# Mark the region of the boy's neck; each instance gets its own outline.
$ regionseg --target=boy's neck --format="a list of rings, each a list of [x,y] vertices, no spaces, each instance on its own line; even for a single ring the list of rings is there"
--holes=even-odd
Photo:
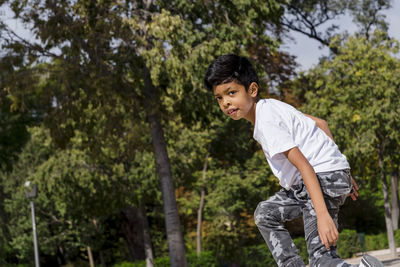
[[[248,113],[248,116],[245,117],[246,120],[250,121],[253,126],[254,126],[255,122],[256,105],[259,100],[259,98],[257,98],[253,103],[251,108]]]

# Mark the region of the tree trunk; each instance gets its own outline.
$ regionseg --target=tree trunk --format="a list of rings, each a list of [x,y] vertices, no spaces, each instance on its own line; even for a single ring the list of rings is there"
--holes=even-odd
[[[61,266],[62,266],[66,264],[66,262],[63,250],[61,246],[59,245],[57,245],[56,248],[56,253],[57,261],[60,267]]]
[[[143,69],[144,87],[144,104],[146,111],[147,119],[150,127],[157,169],[161,186],[164,212],[168,243],[171,267],[186,267],[187,265],[183,240],[175,195],[174,188],[174,181],[173,179],[163,131],[161,124],[159,105],[160,101],[155,88],[152,83],[148,68],[144,65]]]
[[[91,247],[89,246],[87,246],[87,250],[90,266],[90,267],[94,267],[93,255],[92,254]]]
[[[102,251],[99,251],[99,256],[102,267],[106,267],[106,263],[104,258],[103,253]]]
[[[151,241],[147,215],[146,216],[145,206],[142,204],[139,211],[141,222],[142,220],[143,229],[143,233],[144,247],[146,259],[146,267],[154,267],[154,258],[152,246]]]
[[[140,214],[139,210],[135,207],[131,206],[128,206],[122,210],[120,214],[122,227],[127,244],[129,253],[129,258],[131,261],[140,260],[144,260],[145,256],[144,251],[143,229],[142,223],[140,219]]]
[[[205,198],[205,182],[207,169],[208,159],[208,154],[207,152],[205,159],[202,172],[202,180],[201,191],[199,207],[198,211],[197,222],[197,254],[198,256],[201,252],[202,231],[202,215],[204,206]]]
[[[392,213],[392,217],[393,229],[396,230],[398,229],[399,217],[399,180],[398,171],[397,167],[392,169],[391,178],[391,187]]]
[[[61,245],[57,244],[56,244],[54,248],[55,254],[55,255],[57,259],[58,266],[62,266],[66,264],[66,261],[63,249]],[[51,237],[55,236],[52,224],[48,224],[48,226],[47,227]]]
[[[393,226],[391,212],[390,207],[389,192],[384,163],[384,160],[382,151],[380,151],[379,160],[379,164],[381,175],[382,187],[384,200],[385,220],[386,226],[389,245],[390,250],[393,257],[396,257],[396,248],[395,243]]]
[[[106,264],[104,259],[103,254],[100,248],[99,255],[99,256],[102,267],[106,267]],[[101,234],[99,232],[98,226],[98,223],[96,219],[94,219],[92,220],[97,234]]]

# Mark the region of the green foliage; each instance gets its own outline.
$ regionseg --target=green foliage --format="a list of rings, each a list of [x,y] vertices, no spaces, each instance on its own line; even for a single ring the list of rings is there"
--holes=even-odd
[[[400,109],[398,103],[400,99],[399,89],[400,81],[399,74],[400,60],[393,55],[398,54],[400,47],[399,42],[388,37],[385,32],[375,31],[370,39],[361,35],[350,36],[343,44],[337,46],[340,52],[334,57],[325,59],[316,67],[310,71],[302,81],[304,86],[309,88],[304,95],[306,103],[302,108],[306,113],[310,113],[326,119],[329,123],[332,130],[335,141],[349,160],[353,176],[360,177],[362,182],[368,185],[378,185],[366,190],[361,187],[360,194],[362,198],[368,198],[384,211],[384,216],[390,213],[390,201],[388,197],[384,198],[385,204],[383,206],[383,197],[377,197],[379,187],[388,194],[387,178],[392,170],[398,169],[400,163],[396,148],[400,141]],[[338,37],[332,45],[341,44]]]
[[[297,237],[299,238],[294,238],[293,241],[297,248],[299,252],[299,254],[302,258],[305,264],[308,264],[308,252],[306,242],[304,237]]]
[[[344,229],[341,233],[340,232],[339,239],[337,245],[337,251],[338,255],[342,258],[349,258],[356,254],[357,252],[361,252],[362,250],[362,246],[355,230]]]
[[[365,238],[365,251],[378,250],[383,249],[387,249],[388,247],[387,233],[380,233],[379,234],[371,235],[366,235]],[[399,247],[400,245],[400,229],[399,229],[395,231],[395,238],[396,246]]]
[[[360,33],[368,37],[372,31],[376,29],[387,32],[388,28],[388,24],[385,20],[386,16],[380,13],[380,11],[390,8],[392,4],[390,0],[379,1],[369,0],[354,0],[350,2],[350,11],[354,17],[353,21],[358,25],[360,29]]]
[[[8,231],[10,235],[8,242],[13,252],[23,262],[28,260],[28,262],[33,260],[32,239],[30,212],[29,203],[25,197],[23,184],[28,180],[33,180],[33,174],[38,166],[48,158],[51,152],[51,148],[48,133],[41,128],[35,127],[29,130],[31,134],[31,139],[23,149],[16,164],[12,172],[3,178],[2,182],[6,198],[4,206],[8,216]],[[38,232],[44,235],[38,235],[40,241],[45,240],[45,235],[49,233],[49,228],[37,217],[37,226]],[[44,194],[40,196],[35,202],[40,211],[39,202],[49,203]],[[51,246],[51,243],[45,242],[40,248],[45,254]]]
[[[270,251],[267,245],[265,244],[243,247],[240,251],[240,256],[236,262],[240,266],[258,267],[259,266],[273,266],[276,264]],[[198,256],[194,253],[188,254],[187,257],[189,266],[197,267],[204,266],[216,266],[224,266],[227,264],[234,263],[236,260],[227,258],[225,259],[218,257],[214,252],[210,251],[205,251]],[[309,262],[308,261],[308,255],[306,247],[304,238],[295,238],[294,242],[300,251],[300,253],[305,263]],[[114,267],[145,267],[146,265],[145,261],[140,262],[134,262],[136,263],[124,262],[119,264],[115,264]],[[155,266],[170,266],[169,257],[164,257],[160,258],[156,258],[154,262]]]
[[[334,54],[339,54],[339,47],[332,45],[337,39],[346,39],[339,35],[348,36],[347,29],[341,29],[337,23],[345,14],[352,16],[354,22],[358,27],[357,34],[362,35],[368,39],[374,30],[379,30],[387,32],[388,23],[385,19],[385,15],[381,13],[391,7],[391,0],[385,0],[378,1],[370,0],[353,0],[349,1],[339,0],[333,0],[329,1],[323,0],[310,0],[302,1],[292,0],[285,3],[286,14],[282,18],[281,23],[284,27],[302,34],[317,41],[331,49]],[[324,30],[320,29],[323,24]]]
[[[375,250],[384,249],[388,248],[388,244],[387,235],[386,233],[379,233],[381,234],[371,235],[366,235],[365,238],[365,250],[368,251]]]
[[[274,263],[265,245],[257,246],[262,240],[253,220],[253,212],[258,202],[271,196],[279,186],[268,167],[262,152],[251,139],[252,133],[247,122],[232,122],[222,115],[210,94],[203,89],[204,70],[217,55],[233,52],[251,57],[264,83],[288,81],[293,73],[293,58],[277,51],[281,40],[279,23],[287,1],[158,1],[126,3],[119,1],[49,1],[5,1],[35,34],[35,44],[30,44],[8,34],[2,35],[1,88],[7,89],[1,93],[0,126],[0,168],[9,172],[1,175],[0,224],[7,229],[0,232],[0,259],[12,255],[15,262],[32,262],[31,231],[28,206],[23,191],[23,183],[28,179],[38,184],[40,195],[35,201],[38,215],[37,225],[41,254],[50,260],[58,257],[66,264],[85,258],[85,248],[90,244],[96,257],[103,251],[108,264],[128,258],[124,237],[118,217],[125,206],[145,204],[150,221],[151,236],[158,266],[169,266],[168,251],[164,228],[164,217],[154,154],[152,150],[150,128],[146,121],[144,66],[149,69],[152,83],[158,92],[154,110],[158,110],[165,135],[187,247],[193,252],[200,189],[205,188],[206,192],[203,226],[203,239],[206,252],[199,257],[189,254],[188,261],[195,266],[214,266],[216,258],[226,261],[270,265]],[[330,66],[327,61],[307,77],[316,87],[303,98],[309,100],[310,109],[334,121],[335,135],[353,163],[367,163],[368,167],[358,172],[368,178],[376,174],[374,147],[376,140],[373,130],[382,130],[393,140],[397,140],[391,129],[398,126],[397,90],[397,63],[388,56],[395,51],[395,45],[389,41],[358,45],[359,39],[350,39],[341,56]],[[308,1],[300,6],[309,14],[321,14],[318,2]],[[45,123],[26,132],[25,126],[33,117]],[[295,239],[302,256],[306,258],[303,239]],[[335,14],[340,13],[342,0],[329,7]],[[375,85],[368,82],[376,79],[380,89],[370,92]],[[362,193],[368,196],[376,184],[368,183],[368,192]],[[202,170],[206,159],[208,166],[204,181]],[[347,133],[354,128],[359,129],[350,138]],[[383,121],[379,128],[373,125],[373,121]],[[381,96],[392,99],[393,103],[381,100]],[[340,105],[350,100],[353,106]],[[373,112],[363,112],[364,105]],[[358,146],[358,138],[364,143]]]
[[[204,251],[206,252],[202,252],[200,255],[194,254],[192,253],[187,255],[188,266],[199,267],[207,266],[214,267],[220,266],[217,261],[215,256],[213,252],[209,251]],[[147,262],[143,261],[141,262],[132,263],[128,262],[125,262],[118,264],[113,265],[113,267],[145,267]],[[170,262],[169,257],[163,257],[161,258],[156,258],[154,261],[154,265],[158,267],[158,266],[163,267],[168,267],[170,266]]]
[[[356,229],[359,233],[374,234],[381,232],[385,229],[384,211],[382,208],[383,203],[382,186],[379,180],[374,177],[367,177],[362,178],[358,177],[357,182],[360,188],[359,192],[359,196],[355,202],[349,198],[347,199],[345,205],[341,206],[339,217],[339,225],[341,229],[349,229],[347,228]],[[364,215],[368,214],[368,216]]]
[[[216,260],[215,253],[211,251],[204,251],[199,255],[192,253],[193,254],[188,254],[187,257],[189,266],[199,267],[203,266],[207,266],[214,267],[218,266],[218,261]]]
[[[243,247],[259,243],[261,238],[257,228],[254,223],[253,213],[255,208],[259,202],[266,199],[274,193],[278,187],[277,180],[272,174],[269,168],[267,168],[263,153],[254,153],[254,155],[243,164],[248,167],[244,172],[240,166],[234,166],[226,170],[216,170],[209,174],[208,193],[205,206],[204,243],[206,249],[215,251],[220,258],[229,261],[240,260],[240,252]]]
[[[151,82],[156,88],[158,96],[151,109],[160,116],[165,128],[177,188],[186,188],[183,193],[198,187],[197,179],[207,150],[201,148],[212,142],[208,137],[212,132],[203,131],[205,124],[209,125],[219,108],[203,88],[202,77],[207,66],[216,55],[231,52],[250,54],[252,47],[260,44],[272,53],[279,46],[279,39],[275,34],[274,26],[283,11],[279,1],[272,0],[265,2],[212,3],[177,1],[150,2],[147,7],[144,2],[123,5],[118,1],[89,2],[85,1],[59,3],[55,5],[44,1],[41,6],[35,1],[8,1],[16,16],[26,22],[35,33],[37,45],[32,46],[11,37],[4,47],[5,53],[17,59],[27,55],[25,64],[17,69],[7,82],[16,107],[32,109],[38,96],[45,111],[45,125],[49,130],[57,151],[37,169],[35,178],[61,215],[71,218],[83,236],[80,244],[89,242],[93,233],[89,222],[94,219],[101,220],[112,211],[125,205],[145,202],[152,207],[155,229],[163,218],[160,211],[160,195],[156,181],[154,156],[151,152],[149,126],[142,122],[146,119],[146,111],[145,65],[149,69]],[[242,199],[233,209],[236,217],[245,208]],[[192,216],[196,202],[187,204],[187,215]],[[61,57],[51,52],[54,47],[61,51]],[[190,131],[183,130],[182,125],[194,126]],[[29,81],[30,85],[20,84],[18,80]],[[262,52],[253,58],[264,58]],[[249,190],[247,185],[240,185],[245,191]],[[199,141],[190,143],[190,137]],[[237,162],[247,158],[236,157]],[[252,156],[251,148],[247,155]],[[237,178],[235,183],[242,184]]]
[[[368,234],[363,237],[365,244],[362,244],[360,237],[355,230],[344,229],[340,234],[339,239],[337,246],[338,246],[337,250],[340,257],[345,258],[349,258],[360,252],[365,252],[369,251],[387,249],[388,245],[387,233],[372,234]],[[395,233],[396,246],[399,246],[399,236],[400,230],[396,230]]]
[[[108,246],[120,246],[118,239],[119,229],[108,229],[110,223],[114,227],[111,218],[120,212],[122,203],[126,203],[124,192],[130,187],[124,187],[125,180],[132,180],[140,170],[140,164],[146,164],[143,157],[131,163],[138,165],[122,176],[118,165],[106,164],[99,165],[89,157],[90,152],[86,150],[73,148],[62,150],[55,149],[53,145],[48,131],[40,127],[30,128],[31,138],[24,148],[14,169],[3,182],[8,197],[5,206],[9,216],[10,224],[8,225],[11,236],[10,245],[13,251],[21,261],[32,261],[32,239],[29,207],[23,189],[23,184],[26,180],[30,180],[38,185],[38,198],[35,199],[37,219],[37,231],[42,255],[47,255],[52,258],[60,247],[71,257],[75,257],[81,253],[80,249],[90,244],[95,251]],[[79,146],[81,143],[74,140],[74,145]],[[153,163],[152,157],[147,168]]]
[[[345,229],[340,233],[340,237],[338,243],[338,250],[339,256],[348,258],[359,252],[363,252],[376,250],[387,249],[388,247],[387,233],[369,234],[365,235],[362,233],[365,244],[362,244],[360,237],[355,230],[349,230]],[[399,246],[399,236],[400,231],[398,228],[395,233],[396,246]]]
[[[0,171],[5,172],[10,171],[18,156],[18,153],[27,140],[29,135],[26,130],[26,126],[33,123],[34,119],[25,112],[13,111],[11,109],[11,102],[9,98],[9,94],[5,91],[1,91],[0,94],[0,162]]]
[[[350,37],[341,49],[341,53],[331,61],[326,60],[309,73],[310,82],[308,91],[305,95],[307,102],[303,110],[327,119],[331,127],[336,141],[343,151],[348,157],[354,169],[361,174],[367,174],[369,170],[364,168],[366,162],[370,163],[369,166],[377,168],[377,150],[379,146],[383,145],[388,156],[393,143],[399,140],[398,123],[400,119],[396,103],[399,97],[397,85],[400,81],[397,74],[399,61],[391,55],[398,52],[398,42],[386,39],[384,34],[376,32],[373,40],[368,41],[364,38]]]
[[[9,93],[3,87],[3,82],[9,74],[10,66],[4,67],[5,60],[0,59],[0,66],[1,70],[0,79],[0,178],[0,259],[0,265],[5,264],[8,259],[13,257],[13,251],[8,242],[10,238],[10,234],[7,225],[8,216],[5,207],[6,198],[8,194],[6,187],[7,181],[3,182],[6,173],[11,171],[15,165],[22,148],[29,138],[29,134],[26,128],[29,125],[33,125],[37,120],[29,112],[25,111],[14,110],[12,107],[12,100]]]
[[[240,265],[243,266],[259,267],[264,266],[273,266],[276,264],[274,259],[267,245],[266,244],[262,244],[257,246],[245,247],[241,255]]]

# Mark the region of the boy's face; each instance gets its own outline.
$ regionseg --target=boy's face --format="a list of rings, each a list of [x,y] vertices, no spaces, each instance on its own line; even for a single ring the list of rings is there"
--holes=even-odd
[[[254,111],[254,103],[256,102],[257,96],[258,87],[256,83],[252,83],[247,92],[244,86],[236,82],[233,81],[228,83],[218,85],[214,87],[214,95],[217,100],[220,107],[221,111],[235,120],[238,120],[242,118],[252,121],[251,118],[252,114]]]

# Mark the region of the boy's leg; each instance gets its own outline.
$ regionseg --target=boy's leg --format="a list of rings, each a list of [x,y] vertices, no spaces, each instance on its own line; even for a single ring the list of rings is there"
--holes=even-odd
[[[257,207],[254,214],[256,224],[263,237],[272,253],[275,260],[279,266],[284,266],[303,267],[305,265],[301,257],[299,256],[298,251],[292,240],[288,231],[284,227],[282,222],[291,220],[302,215],[302,204],[293,197],[293,192],[282,189],[272,197],[266,201],[260,202]]]
[[[319,238],[316,214],[311,200],[308,195],[308,201],[303,210],[303,213],[305,236],[309,255],[310,267],[317,266],[321,267],[332,266],[336,267],[341,266],[345,267],[354,265],[348,264],[337,256],[336,251],[336,247],[331,247],[330,251],[328,251]],[[352,186],[350,175],[348,170],[340,170],[336,171],[320,173],[317,173],[317,177],[321,185],[326,206],[337,228],[338,226],[338,215],[340,206],[343,204],[346,198],[347,194],[351,192]]]
[[[318,266],[319,267],[348,267],[353,265],[348,264],[336,254],[336,247],[331,247],[329,252],[326,248],[322,243],[319,237],[317,223],[317,218],[310,198],[308,203],[304,206],[303,213],[305,235],[309,257],[310,267]],[[334,198],[330,198],[328,196],[325,200],[326,205],[331,216],[335,223],[336,227],[338,227],[338,217],[339,207],[343,201],[343,197]]]

